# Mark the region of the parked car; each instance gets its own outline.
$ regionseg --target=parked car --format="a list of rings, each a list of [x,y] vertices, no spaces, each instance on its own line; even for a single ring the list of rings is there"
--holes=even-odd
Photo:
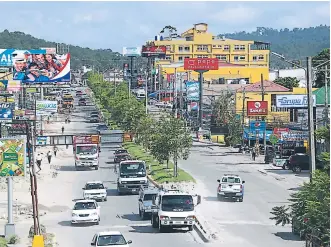
[[[288,161],[287,165],[289,170],[291,170],[296,173],[299,173],[303,170],[309,170],[310,168],[310,159],[308,154],[298,153],[291,155]],[[316,163],[316,168],[319,169],[323,169],[323,162],[322,162],[317,158],[315,159]]]

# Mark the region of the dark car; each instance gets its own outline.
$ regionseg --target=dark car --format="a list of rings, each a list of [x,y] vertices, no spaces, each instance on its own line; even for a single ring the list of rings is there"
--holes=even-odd
[[[90,116],[94,115],[98,115],[99,117],[99,112],[97,111],[92,111],[90,114]]]
[[[129,154],[127,153],[119,153],[115,155],[114,158],[114,163],[119,163],[122,162],[120,161],[131,160],[131,158]]]
[[[82,96],[83,92],[79,90],[76,91],[76,96]]]
[[[116,151],[115,149],[114,155],[120,154],[124,154],[122,153],[127,154],[128,154],[128,151],[125,149],[117,149]]]
[[[88,118],[90,119],[90,123],[99,123],[100,121],[99,115],[92,115]]]
[[[108,130],[108,126],[105,124],[100,124],[102,125],[98,125],[96,129],[100,134],[100,131],[103,131]]]
[[[86,106],[86,99],[81,98],[80,100],[79,98],[78,105],[81,106]]]
[[[310,165],[309,156],[308,154],[297,153],[292,155],[291,155],[289,159],[287,164],[289,169],[296,173],[300,173],[303,170],[308,170],[310,169]],[[316,160],[316,168],[319,169],[323,169],[323,164],[317,157]]]

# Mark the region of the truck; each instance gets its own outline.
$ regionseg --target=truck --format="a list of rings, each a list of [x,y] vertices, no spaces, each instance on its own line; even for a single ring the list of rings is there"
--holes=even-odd
[[[179,228],[188,228],[188,231],[192,231],[196,221],[195,207],[201,203],[201,195],[192,195],[186,192],[182,192],[177,189],[163,189],[154,197],[153,197],[151,209],[152,210],[151,223],[153,228],[158,228],[160,232],[164,232],[168,229]]]
[[[98,170],[99,166],[100,144],[101,139],[99,135],[87,135],[83,136],[74,136],[73,141],[73,148],[75,160],[75,167],[77,171],[81,168],[90,167],[94,167],[95,170]]]
[[[132,194],[138,194],[141,186],[148,187],[148,182],[145,162],[140,160],[128,160],[124,161],[121,161],[119,165],[118,171],[117,188],[118,195],[131,193]]]

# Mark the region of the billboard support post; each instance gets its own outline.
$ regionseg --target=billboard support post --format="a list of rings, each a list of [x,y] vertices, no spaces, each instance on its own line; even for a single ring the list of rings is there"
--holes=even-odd
[[[261,91],[262,101],[264,101],[265,92],[264,87],[264,78],[262,73],[261,75]],[[263,136],[264,154],[266,157],[266,128],[264,132],[263,131]],[[265,121],[265,117],[263,115],[262,120],[263,121]]]
[[[197,70],[195,71],[199,73],[199,127],[202,128],[203,118],[203,87],[203,80],[204,82],[203,74],[210,70]]]
[[[8,202],[8,223],[6,223],[5,228],[5,237],[7,238],[11,236],[15,235],[15,225],[13,221],[13,178],[11,177],[7,177],[7,186],[8,192],[7,190]]]
[[[130,66],[131,68],[130,73],[131,71],[130,75],[129,90],[128,88],[129,92],[129,99],[131,96],[131,87],[133,83],[133,56],[130,56]]]
[[[312,177],[314,172],[316,168],[315,151],[314,128],[313,110],[313,106],[312,87],[312,79],[313,74],[312,67],[312,59],[311,57],[307,57],[307,72],[306,70],[307,76],[307,84],[308,112],[308,117],[309,137],[309,145],[310,171],[310,181],[312,181]]]

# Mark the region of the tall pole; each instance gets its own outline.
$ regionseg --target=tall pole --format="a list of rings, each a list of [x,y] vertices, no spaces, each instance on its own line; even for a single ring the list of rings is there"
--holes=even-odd
[[[179,101],[180,105],[180,114],[181,118],[183,114],[183,89],[182,85],[183,87],[182,83],[183,85],[182,74],[184,73],[181,73],[180,76],[180,103]]]
[[[177,88],[176,90],[177,84],[177,68],[175,68],[175,70],[173,82],[173,106],[175,110],[174,113],[175,116],[177,116]]]
[[[242,146],[243,147],[245,143],[244,142],[244,136],[245,130],[244,132],[245,122],[245,103],[246,95],[245,88],[244,86],[242,93],[242,127],[243,131]],[[248,134],[248,140],[249,138],[249,132]]]
[[[158,65],[158,95],[157,93],[158,97],[158,101],[161,101],[161,90],[162,74],[162,67],[159,63]]]
[[[309,138],[309,146],[310,172],[310,181],[312,181],[312,177],[314,172],[316,168],[315,151],[314,128],[313,109],[312,85],[312,79],[313,74],[312,63],[312,59],[311,57],[307,57],[307,82],[308,112],[308,118]]]
[[[328,99],[329,99],[328,88],[328,68],[326,64],[325,66],[325,75],[324,79],[325,87],[325,103],[324,108],[325,106],[324,113],[324,126],[327,126],[328,122],[328,102],[329,104]]]
[[[130,74],[129,89],[128,87],[129,93],[129,98],[131,95],[131,87],[133,83],[133,56],[130,56]]]
[[[202,127],[203,123],[203,73],[205,72],[200,71],[199,74],[199,127],[203,128]]]
[[[261,87],[262,101],[264,101],[265,92],[264,87],[264,78],[262,72],[261,74]],[[264,148],[263,146],[264,151],[264,155],[266,155],[266,128],[265,128],[263,132],[263,142]],[[266,126],[266,122],[265,120],[267,119],[264,117],[262,117],[262,120],[265,121],[265,126]]]

